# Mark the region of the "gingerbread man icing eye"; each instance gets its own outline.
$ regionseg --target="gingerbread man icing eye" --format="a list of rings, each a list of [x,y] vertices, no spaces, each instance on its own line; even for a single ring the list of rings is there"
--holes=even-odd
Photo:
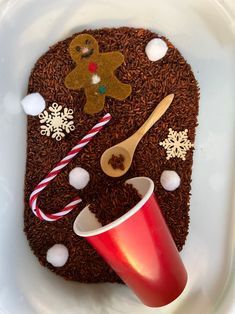
[[[80,53],[81,49],[80,45],[79,47],[78,45],[76,48],[76,51]]]

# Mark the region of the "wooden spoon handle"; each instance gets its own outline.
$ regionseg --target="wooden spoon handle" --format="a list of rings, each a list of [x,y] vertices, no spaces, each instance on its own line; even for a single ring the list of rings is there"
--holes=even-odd
[[[146,133],[161,117],[164,114],[171,104],[174,98],[174,94],[169,94],[160,102],[152,113],[142,126],[139,129],[136,133],[138,134],[140,140]]]

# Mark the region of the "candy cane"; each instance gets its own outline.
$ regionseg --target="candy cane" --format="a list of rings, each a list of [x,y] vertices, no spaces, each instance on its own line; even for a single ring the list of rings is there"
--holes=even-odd
[[[71,211],[83,200],[78,196],[76,197],[68,204],[61,210],[54,214],[46,214],[38,207],[37,202],[39,195],[61,171],[65,167],[69,164],[72,159],[78,154],[83,147],[89,143],[92,139],[111,119],[111,116],[108,112],[102,119],[79,141],[77,145],[72,148],[69,152],[66,157],[64,157],[46,177],[35,187],[34,191],[30,194],[29,204],[33,212],[36,216],[42,220],[51,221],[55,221],[62,218],[63,216],[67,214]]]

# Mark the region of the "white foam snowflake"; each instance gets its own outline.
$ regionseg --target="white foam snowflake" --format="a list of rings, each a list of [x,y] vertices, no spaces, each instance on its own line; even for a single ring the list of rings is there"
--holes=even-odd
[[[50,113],[46,110],[38,115],[41,124],[45,124],[41,126],[41,132],[39,132],[43,135],[50,136],[50,135],[58,141],[60,141],[64,136],[65,138],[65,133],[69,133],[74,130],[75,130],[74,122],[72,121],[68,121],[73,119],[73,111],[72,109],[64,108],[63,110],[62,106],[57,104],[58,103],[53,103],[49,108]]]
[[[180,158],[183,160],[187,159],[185,157],[187,152],[193,145],[188,139],[188,130],[186,129],[183,131],[178,132],[173,130],[169,128],[168,138],[164,140],[165,141],[158,143],[166,149],[167,156],[166,159],[168,160],[171,158],[176,157]]]

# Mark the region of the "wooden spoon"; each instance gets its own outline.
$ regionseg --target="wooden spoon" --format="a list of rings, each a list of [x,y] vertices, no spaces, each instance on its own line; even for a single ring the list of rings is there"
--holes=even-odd
[[[142,138],[146,133],[161,117],[166,111],[172,102],[175,94],[169,94],[160,102],[152,113],[142,126],[131,136],[125,140],[114,146],[106,150],[102,155],[100,161],[101,167],[104,173],[111,177],[119,177],[123,175],[127,172],[131,165],[136,147]],[[113,155],[116,157],[122,156],[123,162],[123,169],[114,169],[112,165],[109,162]]]

